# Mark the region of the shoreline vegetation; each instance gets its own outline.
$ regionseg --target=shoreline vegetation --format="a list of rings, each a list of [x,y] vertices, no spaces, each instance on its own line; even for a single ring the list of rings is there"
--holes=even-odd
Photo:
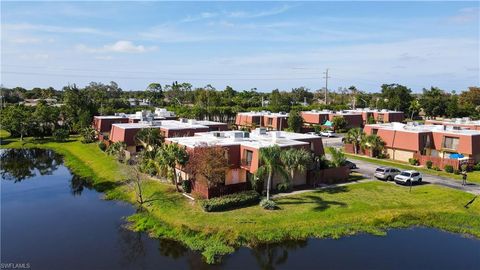
[[[408,188],[378,181],[373,181],[279,197],[275,200],[280,209],[268,212],[257,205],[228,211],[207,213],[203,211],[198,203],[194,203],[175,191],[174,186],[153,180],[145,181],[144,193],[155,196],[156,200],[145,206],[146,211],[141,211],[127,218],[131,230],[148,232],[152,237],[176,240],[193,250],[201,252],[208,263],[218,263],[224,255],[232,253],[237,247],[311,238],[337,238],[358,233],[371,233],[377,235],[385,235],[387,229],[420,226],[432,227],[452,232],[469,235],[480,238],[480,202],[474,200],[474,195],[440,186],[428,185],[415,186],[410,193]],[[64,157],[64,164],[75,174],[90,180],[94,188],[105,193],[105,199],[122,200],[135,205],[135,194],[128,186],[123,184],[125,179],[124,166],[100,150],[96,144],[81,144],[79,137],[73,137],[67,142],[54,142],[48,139],[38,140],[27,138],[22,141],[15,139],[6,139],[2,136],[2,144],[0,148],[42,148],[55,151]]]

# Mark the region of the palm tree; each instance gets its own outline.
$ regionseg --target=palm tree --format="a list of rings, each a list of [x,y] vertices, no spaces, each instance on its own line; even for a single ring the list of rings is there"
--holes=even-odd
[[[182,147],[175,143],[169,144],[164,144],[157,152],[155,159],[159,166],[168,170],[172,176],[172,181],[175,185],[177,191],[180,191],[178,186],[177,175],[175,171],[177,164],[183,166],[187,163],[189,156],[186,150]]]
[[[136,141],[142,145],[147,151],[151,151],[153,150],[163,142],[163,137],[160,133],[158,129],[154,128],[144,128],[140,130],[139,130],[135,136]]]
[[[383,150],[385,146],[385,142],[377,135],[373,134],[365,137],[362,141],[362,147],[367,148],[371,150],[372,156],[375,156]]]
[[[263,175],[268,172],[267,189],[267,200],[271,199],[270,198],[270,189],[274,173],[280,173],[283,178],[288,180],[289,176],[280,160],[282,149],[278,145],[262,148],[260,150],[260,160],[263,165],[258,168],[257,175]]]
[[[349,143],[353,145],[355,155],[356,154],[358,154],[358,148],[362,141],[364,140],[365,134],[361,128],[353,128],[348,131],[343,139],[342,139],[344,143]]]
[[[340,167],[344,165],[345,165],[346,159],[346,158],[342,150],[341,149],[337,149],[333,147],[328,147],[328,149],[330,153],[332,158],[331,163],[333,166],[334,167]]]
[[[411,113],[411,119],[413,122],[413,117],[415,112],[419,112],[421,108],[421,105],[419,101],[417,100],[419,99],[415,99],[413,100],[412,100],[410,104],[409,109]]]
[[[118,159],[116,160],[122,161],[125,157],[126,144],[123,142],[117,142],[113,143],[107,148],[106,153],[110,155],[114,156]]]
[[[286,169],[290,171],[290,176],[292,182],[293,180],[295,171],[303,172],[307,170],[312,162],[312,157],[311,153],[303,148],[297,149],[291,148],[280,153],[280,159],[284,165]]]

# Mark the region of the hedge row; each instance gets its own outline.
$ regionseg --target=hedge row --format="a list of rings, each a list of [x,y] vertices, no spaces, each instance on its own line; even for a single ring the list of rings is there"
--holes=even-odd
[[[213,212],[224,211],[237,208],[242,207],[248,206],[256,204],[260,201],[260,195],[256,191],[250,190],[252,191],[246,191],[219,197],[206,200],[202,200],[200,203],[202,208],[207,212]]]

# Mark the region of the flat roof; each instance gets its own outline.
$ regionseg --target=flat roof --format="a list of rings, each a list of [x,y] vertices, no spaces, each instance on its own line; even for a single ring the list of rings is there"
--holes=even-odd
[[[221,124],[224,123],[209,121],[202,121],[190,120],[190,122],[184,122],[177,120],[164,120],[160,121],[154,121],[150,123],[145,122],[131,123],[120,123],[111,125],[123,129],[130,129],[153,128],[160,128],[170,130],[195,129],[203,129],[208,128],[208,125]]]
[[[101,119],[126,119],[131,118],[127,116],[129,115],[108,115],[106,116],[94,116],[94,118]]]
[[[480,135],[480,131],[475,130],[459,129],[454,129],[450,127],[446,127],[442,125],[426,125],[412,124],[415,122],[410,122],[407,124],[396,122],[391,123],[377,124],[369,124],[365,126],[381,129],[401,131],[418,133],[435,132],[442,133],[446,133],[460,135],[470,135],[474,136],[476,135]]]
[[[317,136],[309,134],[304,134],[281,131],[271,131],[264,134],[260,134],[257,132],[248,133],[248,137],[244,136],[245,132],[241,131],[213,131],[211,132],[201,132],[195,133],[195,136],[191,137],[181,137],[167,138],[167,140],[192,148],[203,145],[207,145],[211,146],[216,145],[223,146],[236,145],[240,145],[257,149],[270,146],[277,145],[281,147],[308,145],[308,142],[298,141],[301,139],[307,139],[320,138]]]
[[[249,112],[240,112],[236,114],[240,115],[257,116],[267,116],[284,117],[288,117],[289,114],[287,113],[274,113],[267,111],[253,111]]]
[[[402,111],[398,111],[385,109],[380,109],[362,108],[359,108],[355,109],[345,110],[347,111],[359,113],[367,112],[371,112],[388,113],[403,113]]]

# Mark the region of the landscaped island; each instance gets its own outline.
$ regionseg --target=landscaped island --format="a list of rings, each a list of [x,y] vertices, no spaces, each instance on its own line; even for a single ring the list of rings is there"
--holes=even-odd
[[[132,229],[146,231],[154,237],[168,238],[179,241],[192,249],[201,251],[209,264],[220,260],[221,256],[233,252],[238,246],[249,246],[267,242],[279,242],[291,239],[303,239],[311,237],[336,237],[362,232],[383,234],[387,228],[415,226],[419,225],[439,228],[450,231],[480,237],[480,204],[473,200],[475,195],[438,186],[428,185],[414,187],[410,193],[408,188],[375,181],[355,184],[292,195],[275,199],[280,209],[275,211],[267,211],[258,206],[253,206],[224,212],[208,213],[204,212],[197,202],[193,203],[175,190],[174,186],[153,180],[145,182],[144,192],[149,195],[154,193],[157,200],[148,205],[144,205],[147,211],[141,212],[128,218]],[[123,182],[125,178],[123,165],[100,150],[96,144],[83,144],[76,138],[70,141],[61,143],[46,140],[40,141],[27,138],[23,142],[16,139],[3,140],[2,148],[46,148],[54,150],[64,156],[65,164],[76,174],[91,180],[97,189],[105,192],[106,198],[122,200],[135,203],[136,193]]]

